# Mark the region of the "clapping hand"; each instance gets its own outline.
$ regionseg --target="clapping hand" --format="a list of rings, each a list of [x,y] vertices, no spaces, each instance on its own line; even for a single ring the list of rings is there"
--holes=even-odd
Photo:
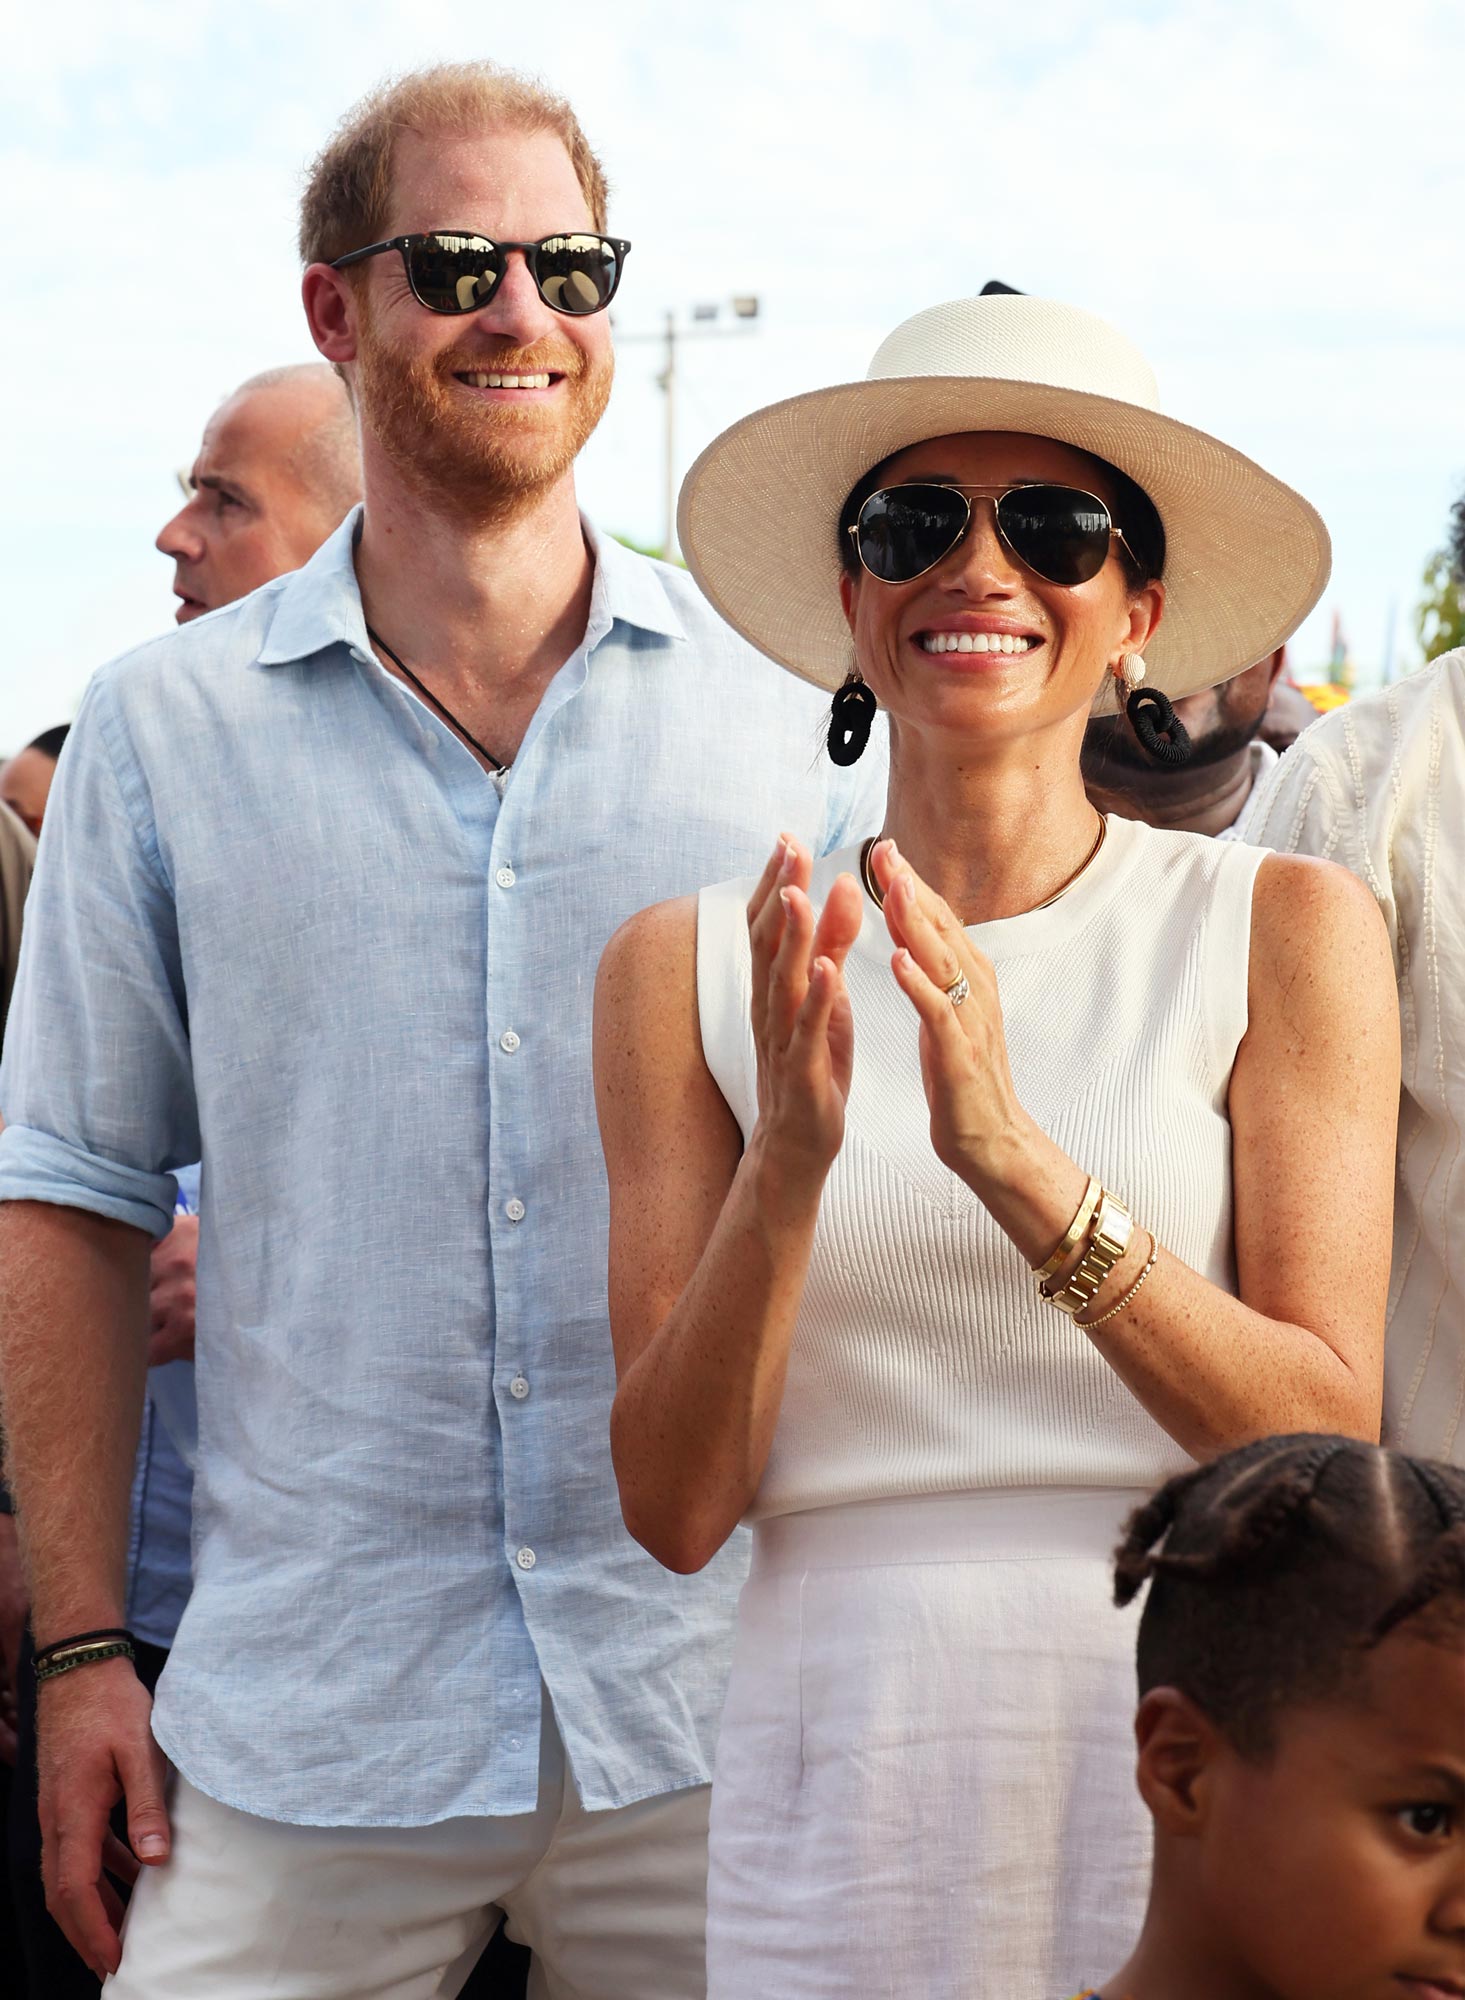
[[[777,845],[747,906],[752,956],[752,1025],[757,1057],[759,1127],[764,1143],[778,1148],[785,1162],[821,1183],[841,1145],[853,1060],[853,1025],[842,968],[863,921],[862,892],[852,875],[841,875],[833,885],[817,921],[809,895],[813,857],[798,841],[784,836]]]
[[[990,962],[973,946],[953,912],[900,855],[893,841],[883,840],[871,850],[871,869],[884,897],[884,918],[894,947],[892,970],[919,1017],[922,1076],[931,1116],[931,1140],[938,1157],[978,1193],[1002,1176],[1007,1153],[1027,1123],[1012,1082],[995,973]]]

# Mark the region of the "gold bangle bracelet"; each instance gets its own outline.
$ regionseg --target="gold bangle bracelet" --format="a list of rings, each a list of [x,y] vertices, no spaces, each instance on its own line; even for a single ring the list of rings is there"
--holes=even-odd
[[[1057,1273],[1076,1247],[1090,1224],[1103,1194],[1102,1183],[1096,1178],[1090,1176],[1083,1200],[1068,1229],[1050,1257],[1041,1266],[1031,1267],[1040,1285]]]
[[[1133,1220],[1124,1204],[1108,1191],[1104,1190],[1078,1265],[1066,1279],[1060,1275],[1038,1286],[1042,1297],[1072,1318],[1092,1305],[1110,1273],[1126,1253],[1134,1231]]]
[[[1152,1231],[1146,1230],[1150,1246],[1148,1258],[1140,1274],[1118,1302],[1096,1318],[1086,1322],[1075,1318],[1075,1324],[1087,1331],[1093,1330],[1123,1310],[1134,1298],[1149,1276],[1157,1261],[1158,1255],[1157,1241]]]

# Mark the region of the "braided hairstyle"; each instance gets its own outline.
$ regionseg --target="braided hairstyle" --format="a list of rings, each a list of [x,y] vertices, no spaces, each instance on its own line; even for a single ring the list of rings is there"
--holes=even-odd
[[[1261,1757],[1274,1747],[1276,1716],[1286,1706],[1344,1696],[1359,1689],[1369,1650],[1406,1623],[1437,1643],[1465,1646],[1465,1470],[1337,1436],[1304,1433],[1260,1439],[1166,1482],[1130,1519],[1116,1557],[1115,1602],[1123,1607],[1149,1582],[1138,1638],[1139,1692],[1170,1685],[1189,1695],[1240,1752]]]

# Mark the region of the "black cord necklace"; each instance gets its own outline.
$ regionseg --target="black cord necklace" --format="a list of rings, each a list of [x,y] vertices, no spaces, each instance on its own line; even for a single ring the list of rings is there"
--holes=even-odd
[[[441,700],[428,689],[404,662],[368,624],[366,630],[373,645],[389,659],[423,697],[440,715],[491,767],[495,774],[504,774],[510,769],[509,764],[498,758],[477,739]]]

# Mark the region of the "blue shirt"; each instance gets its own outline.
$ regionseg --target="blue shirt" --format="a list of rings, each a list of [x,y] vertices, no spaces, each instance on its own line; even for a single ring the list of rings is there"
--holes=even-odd
[[[197,1442],[192,1362],[180,1360],[150,1368],[131,1493],[127,1561],[126,1623],[136,1636],[165,1650],[171,1647],[191,1589],[192,1448]],[[177,1171],[177,1212],[196,1213],[200,1171],[197,1164]]]
[[[171,1647],[192,1586],[190,1553],[192,1476],[168,1428],[152,1383],[163,1370],[150,1370],[132,1486],[127,1557],[126,1624],[136,1637],[165,1650]],[[188,1363],[173,1362],[168,1368],[187,1369]]]
[[[50,804],[0,1078],[0,1196],[78,1205],[161,1235],[171,1224],[176,1168],[203,1158],[198,1288],[195,1584],[154,1709],[157,1737],[191,1783],[226,1803],[278,1821],[379,1826],[534,1808],[542,1673],[585,1806],[601,1809],[707,1780],[746,1548],[738,1538],[695,1578],[666,1573],[624,1531],[608,1449],[614,1371],[606,1304],[606,1190],[593,1110],[589,1028],[596,963],[612,930],[645,904],[760,867],[781,827],[826,852],[881,822],[882,749],[840,774],[819,749],[827,698],[760,658],[718,621],[685,575],[592,537],[596,575],[584,642],[547,688],[501,795],[471,754],[370,652],[352,562],[353,515],[304,570],[138,649],[94,678],[63,753]]]

